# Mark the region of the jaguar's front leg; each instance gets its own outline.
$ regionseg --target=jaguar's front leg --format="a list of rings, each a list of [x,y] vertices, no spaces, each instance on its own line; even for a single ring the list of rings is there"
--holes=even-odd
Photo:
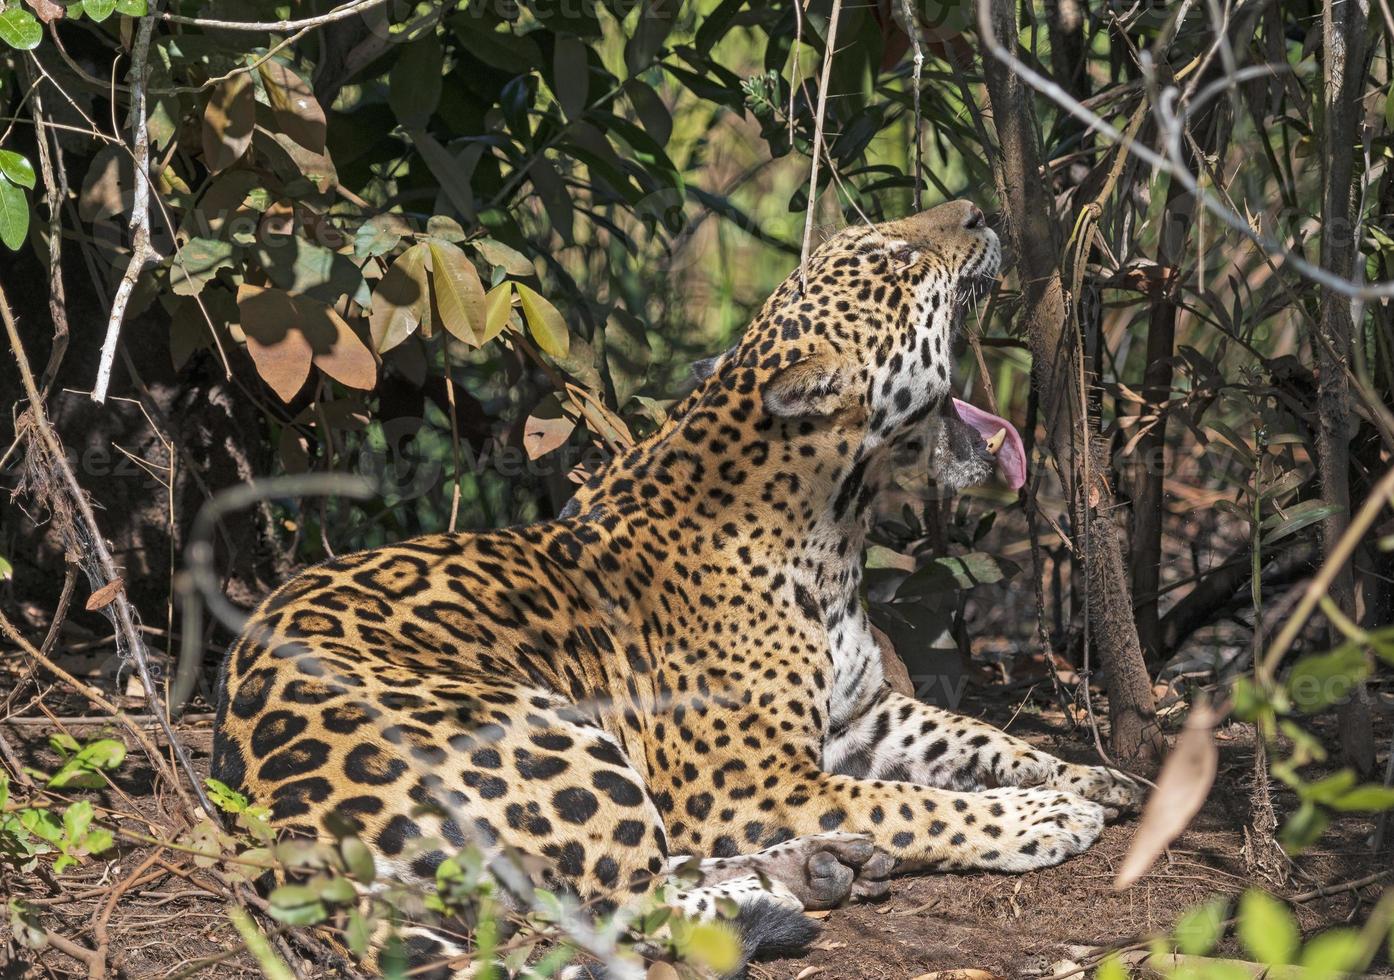
[[[825,741],[823,759],[827,772],[872,779],[905,781],[956,790],[979,790],[996,786],[1039,786],[1075,793],[1115,811],[1133,809],[1141,803],[1142,791],[1136,780],[1108,768],[1064,762],[988,724],[916,701],[897,692],[891,692]]]

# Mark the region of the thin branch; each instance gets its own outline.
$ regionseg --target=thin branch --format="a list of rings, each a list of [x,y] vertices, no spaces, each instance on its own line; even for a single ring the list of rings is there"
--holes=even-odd
[[[150,253],[149,176],[149,139],[146,108],[146,89],[149,71],[147,60],[154,27],[158,14],[153,10],[140,20],[133,48],[131,72],[132,88],[131,104],[135,185],[131,219],[132,249],[127,268],[117,288],[110,313],[106,335],[101,351],[97,375],[91,396],[92,400],[100,404],[105,402],[121,328],[129,300]]]
[[[246,22],[192,17],[165,12],[159,17],[166,22],[208,29],[230,30],[252,32],[284,32],[319,26],[345,19],[385,4],[388,0],[353,0],[318,16],[296,20],[291,19],[265,22]]]
[[[799,268],[801,292],[807,289],[807,272],[817,194],[817,180],[822,147],[827,95],[830,79],[831,64],[835,52],[837,29],[841,8],[841,0],[833,0],[826,38],[825,52],[821,73],[816,117],[809,190]]]
[[[919,33],[919,29],[910,0],[901,0],[901,11],[905,22],[904,27],[913,49],[913,64],[912,87],[914,146],[915,180],[913,190],[913,208],[916,213],[922,210],[923,159],[922,140],[921,83],[924,58]]]
[[[34,122],[40,170],[49,206],[49,309],[53,325],[53,341],[40,384],[41,397],[47,398],[68,348],[70,333],[62,272],[62,228],[61,209],[69,191],[60,142],[55,135],[50,145],[50,135],[44,126],[45,114],[39,81],[30,62],[24,61],[25,75],[35,84],[30,105],[31,116]]]

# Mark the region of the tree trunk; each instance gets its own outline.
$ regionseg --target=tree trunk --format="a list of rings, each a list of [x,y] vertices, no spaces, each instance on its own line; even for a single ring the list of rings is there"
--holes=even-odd
[[[1072,485],[1071,502],[1073,526],[1079,535],[1088,519],[1091,526],[1084,550],[1090,624],[1107,680],[1113,751],[1118,761],[1147,766],[1159,758],[1163,745],[1155,714],[1155,702],[1133,618],[1131,595],[1118,532],[1110,516],[1114,512],[1111,488],[1102,477],[1107,471],[1102,443],[1078,412],[1083,403],[1083,351],[1067,320],[1068,301],[1060,272],[1061,241],[1049,185],[1044,179],[1033,105],[1023,84],[1006,65],[986,52],[983,59],[988,92],[1000,146],[999,192],[1006,216],[1005,230],[1018,261],[1023,291],[1023,313],[1033,358],[1033,374],[1049,444],[1067,483]],[[1009,50],[1017,45],[1018,32],[1013,0],[993,0],[991,11],[994,33]],[[1086,471],[1091,474],[1088,484],[1077,477]]]
[[[1360,94],[1363,86],[1369,12],[1368,0],[1324,0],[1322,18],[1323,42],[1323,106],[1322,133],[1323,185],[1322,260],[1324,267],[1343,278],[1351,278],[1357,256],[1352,209],[1355,148],[1361,116]],[[1322,524],[1323,549],[1329,554],[1346,530],[1350,516],[1349,442],[1352,435],[1348,375],[1353,329],[1350,300],[1329,289],[1322,288],[1315,346],[1318,369],[1318,462],[1324,502],[1341,509]],[[1367,692],[1361,686],[1339,710],[1342,760],[1364,774],[1373,769],[1374,755],[1371,710]],[[1340,569],[1330,588],[1330,597],[1348,617],[1355,619],[1355,584],[1350,564]],[[1331,631],[1330,641],[1334,645],[1340,638]]]
[[[1156,665],[1162,654],[1159,594],[1164,495],[1166,418],[1163,406],[1169,401],[1180,276],[1171,275],[1178,254],[1184,249],[1185,233],[1193,210],[1192,199],[1177,179],[1169,182],[1156,260],[1165,283],[1164,294],[1153,303],[1149,315],[1142,395],[1146,402],[1141,412],[1161,415],[1137,442],[1137,474],[1133,492],[1132,591],[1136,598],[1135,619],[1141,647],[1147,662]]]

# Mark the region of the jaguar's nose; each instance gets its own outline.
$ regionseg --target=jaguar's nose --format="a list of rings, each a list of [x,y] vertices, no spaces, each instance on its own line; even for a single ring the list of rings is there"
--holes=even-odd
[[[986,227],[986,219],[982,210],[975,205],[970,205],[966,219],[963,226],[968,229],[977,229]]]

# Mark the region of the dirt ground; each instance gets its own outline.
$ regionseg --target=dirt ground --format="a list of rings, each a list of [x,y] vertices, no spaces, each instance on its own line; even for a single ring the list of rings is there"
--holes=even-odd
[[[908,877],[897,881],[888,900],[827,913],[822,935],[804,957],[752,964],[752,980],[908,980],[939,971],[973,968],[1003,978],[1047,977],[1070,969],[1071,947],[1116,945],[1167,930],[1183,910],[1219,893],[1235,894],[1254,883],[1291,897],[1350,882],[1389,868],[1389,853],[1370,853],[1373,820],[1348,817],[1290,867],[1288,882],[1266,881],[1249,867],[1242,828],[1247,823],[1252,734],[1233,724],[1220,732],[1221,760],[1218,781],[1200,817],[1148,875],[1122,894],[1112,891],[1112,878],[1136,827],[1135,818],[1111,826],[1089,852],[1053,869],[1023,875],[981,874]],[[45,927],[91,950],[105,945],[106,976],[141,978],[257,976],[246,955],[232,955],[215,963],[199,962],[240,947],[226,916],[227,889],[183,854],[127,844],[113,860],[90,860],[58,881],[0,875],[0,899],[20,896],[39,911]],[[1068,758],[1091,759],[1083,731],[1071,732],[1038,688],[1025,702],[993,686],[971,689],[967,709]],[[12,941],[6,915],[0,918],[0,978],[91,976],[90,966],[51,948],[36,956]],[[152,831],[167,825],[170,802],[149,797],[150,770],[134,751],[104,803],[117,813],[144,813]],[[1299,921],[1308,934],[1337,923],[1363,920],[1378,884],[1297,903]],[[25,761],[53,765],[42,745],[54,726],[0,723],[7,740],[34,753]],[[211,741],[211,721],[206,714],[180,726],[180,736],[205,768]],[[59,724],[81,738],[98,735],[101,728],[62,720]],[[305,976],[329,976],[333,973],[304,962]],[[1291,800],[1277,797],[1279,816]]]

